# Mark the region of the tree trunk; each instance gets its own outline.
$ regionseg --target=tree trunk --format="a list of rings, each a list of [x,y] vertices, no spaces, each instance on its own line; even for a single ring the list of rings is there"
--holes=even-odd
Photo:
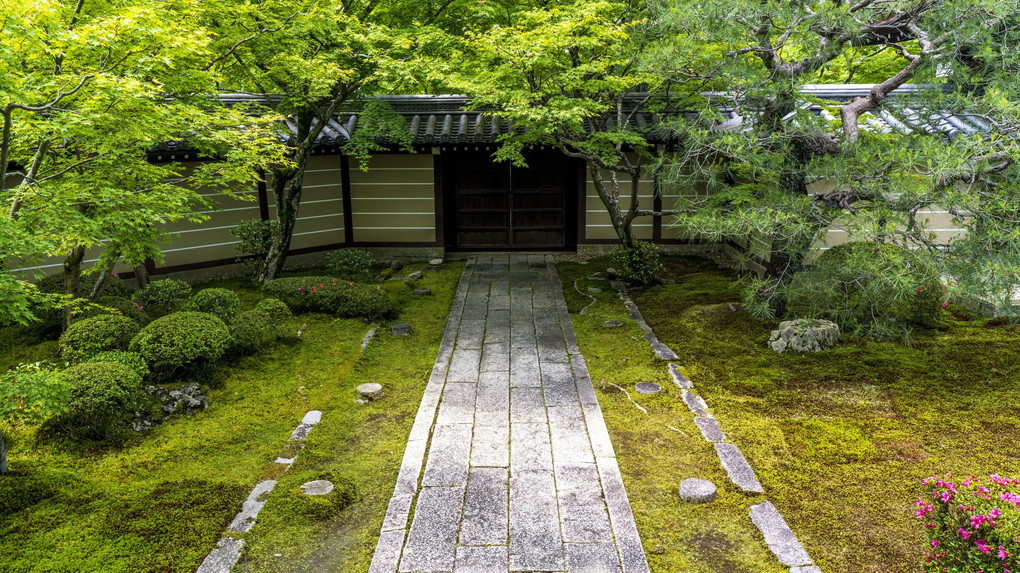
[[[89,295],[89,301],[95,303],[101,297],[114,273],[113,269],[120,257],[120,253],[115,253],[113,257],[111,257],[106,266],[100,273],[94,287]]]
[[[134,272],[137,285],[139,289],[144,289],[149,283],[149,278],[148,274],[147,269],[144,262],[139,264],[134,267]]]
[[[76,298],[78,295],[79,286],[81,271],[81,266],[85,253],[85,246],[76,246],[65,260],[63,264],[64,274],[64,293]],[[64,306],[63,317],[63,327],[65,330],[71,325],[72,311],[72,305]]]
[[[619,200],[619,182],[615,173],[611,173],[610,189],[599,168],[593,162],[588,162],[589,168],[594,186],[598,195],[606,209],[614,229],[624,248],[630,249],[634,247],[635,240],[632,229],[632,218],[625,217],[620,207]]]
[[[294,172],[283,174],[274,172],[273,181],[273,187],[277,208],[277,223],[273,239],[260,273],[258,280],[263,283],[274,279],[283,270],[296,222],[303,186],[303,176],[307,157],[303,157]]]
[[[6,451],[3,431],[0,428],[0,475],[5,475],[8,473],[8,469],[6,457]]]

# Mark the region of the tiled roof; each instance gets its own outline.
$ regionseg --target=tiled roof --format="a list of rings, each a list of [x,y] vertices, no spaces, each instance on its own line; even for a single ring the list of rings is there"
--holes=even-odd
[[[508,132],[510,124],[476,112],[464,112],[471,99],[462,95],[401,95],[397,96],[376,96],[389,103],[394,111],[406,119],[414,145],[423,147],[450,144],[475,144],[495,142],[498,136]],[[959,134],[989,131],[990,127],[977,118],[938,112],[928,112],[896,104],[897,96],[913,93],[926,88],[907,84],[894,91],[882,109],[865,114],[862,128],[884,133],[919,131],[951,138]],[[356,110],[335,115],[321,132],[316,143],[320,151],[331,151],[344,144],[358,127],[359,116]],[[801,92],[836,103],[850,101],[868,94],[873,86],[863,84],[805,85]],[[721,120],[714,129],[721,130],[747,129],[744,119],[730,103],[716,108]],[[223,94],[219,99],[231,105],[243,102],[258,102],[273,106],[280,98],[249,94]],[[640,128],[652,126],[658,121],[652,113],[633,113],[630,124]],[[827,119],[837,119],[818,103],[807,102],[801,108]],[[153,150],[157,154],[189,151],[185,144],[169,142]],[[285,120],[286,125],[295,133],[297,128],[291,120]],[[787,121],[797,121],[792,113],[787,116]],[[726,94],[719,94],[721,101]],[[694,113],[683,113],[692,117]]]

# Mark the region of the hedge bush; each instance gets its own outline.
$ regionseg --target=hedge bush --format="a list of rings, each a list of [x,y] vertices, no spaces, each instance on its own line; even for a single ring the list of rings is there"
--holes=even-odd
[[[395,315],[395,308],[388,295],[376,285],[368,285],[322,276],[280,278],[267,282],[263,288],[265,294],[279,299],[285,303],[295,312],[319,312],[333,314],[342,317],[361,317],[369,319],[377,319]]]
[[[372,270],[375,260],[369,252],[362,250],[350,248],[346,248],[330,252],[327,256],[327,268],[332,275],[352,281],[363,281],[372,278]]]
[[[845,333],[876,338],[896,338],[906,336],[914,325],[933,329],[942,323],[946,301],[945,288],[935,267],[911,253],[894,245],[865,242],[850,242],[833,247],[824,252],[810,269],[795,276],[788,291],[788,315],[798,317],[820,318],[835,321]]]
[[[223,356],[231,341],[229,329],[223,321],[215,316],[207,313],[185,311],[171,314],[155,320],[141,330],[130,343],[129,350],[141,355],[153,372],[161,376],[169,376],[177,370],[197,363],[212,362]]]
[[[149,376],[150,372],[149,367],[139,353],[117,350],[111,350],[98,353],[86,361],[86,363],[113,363],[122,365],[127,367],[144,379]]]
[[[174,279],[164,279],[151,282],[143,289],[136,292],[132,297],[132,301],[138,304],[140,309],[145,311],[154,318],[159,318],[180,310],[192,292],[191,286],[186,282]]]
[[[63,294],[65,277],[62,272],[44,277],[36,283],[37,288],[43,293]],[[128,293],[125,282],[117,275],[111,277],[103,291],[102,296],[117,297],[127,297]],[[97,272],[80,276],[79,283],[79,297],[86,298],[90,296],[99,277]]]
[[[254,307],[253,311],[264,314],[268,316],[275,321],[281,322],[292,316],[291,310],[285,303],[278,299],[274,298],[264,298]]]
[[[278,336],[278,323],[267,315],[253,310],[239,314],[230,325],[230,330],[233,348],[240,353],[246,353],[255,351],[277,340]]]
[[[138,323],[127,317],[119,315],[102,315],[84,319],[71,324],[61,336],[59,342],[61,356],[73,363],[87,360],[99,353],[106,350],[120,350],[127,349],[132,339],[139,331]]]
[[[241,304],[238,296],[234,291],[223,288],[208,288],[200,291],[191,298],[187,305],[188,310],[213,314],[225,322],[232,320]]]
[[[956,484],[950,476],[931,476],[922,482],[926,492],[916,501],[918,519],[922,520],[929,539],[929,546],[924,553],[923,571],[933,573],[970,573],[980,571],[1020,571],[1020,481],[993,475],[986,480],[978,480],[972,476]]]
[[[55,419],[56,424],[74,437],[84,437],[101,440],[107,439],[113,421],[133,408],[142,387],[142,378],[127,366],[111,362],[98,362],[75,365],[63,372],[65,379],[71,386],[71,395],[66,411]]]
[[[659,248],[651,242],[643,241],[637,241],[633,248],[620,247],[611,251],[609,256],[611,262],[614,266],[620,279],[629,283],[647,286],[655,283],[663,268],[660,262]]]
[[[87,307],[75,317],[75,321],[102,315],[116,314],[129,317],[142,325],[146,324],[151,321],[151,317],[144,310],[140,309],[138,303],[134,303],[129,298],[114,296],[103,296],[97,302],[98,305],[112,309],[113,310],[104,310],[94,307]]]

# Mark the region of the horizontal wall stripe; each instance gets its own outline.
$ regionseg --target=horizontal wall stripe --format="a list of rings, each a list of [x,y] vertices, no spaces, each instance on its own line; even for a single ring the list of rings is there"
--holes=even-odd
[[[343,232],[343,227],[338,227],[340,228],[324,229],[325,230],[310,231],[299,233],[294,233],[293,236],[299,236],[315,234],[329,232]]]
[[[297,221],[299,222],[303,220],[317,219],[321,218],[334,217],[343,217],[343,213],[331,213],[327,214],[310,216],[303,216],[299,217]]]
[[[607,227],[611,228],[614,226],[611,224],[589,224],[585,226],[590,228],[595,227]],[[653,227],[653,224],[632,224],[632,227]]]
[[[644,183],[651,184],[655,182],[654,180],[639,180],[638,182],[639,184]],[[594,181],[590,179],[586,179],[586,183],[590,184],[594,184]],[[628,185],[632,183],[628,180],[624,181]],[[619,179],[617,180],[623,180],[621,179],[623,178]]]
[[[639,199],[646,198],[653,198],[656,197],[652,194],[645,195],[639,194],[638,197]],[[600,199],[599,195],[586,195],[586,198],[591,199]],[[631,195],[627,194],[621,194],[619,199],[629,199]]]
[[[200,211],[189,213],[189,215],[196,214],[209,214],[225,212],[239,211],[255,209],[259,209],[259,204],[254,204],[250,206],[231,208],[227,208],[204,211]]]
[[[340,189],[342,185],[338,182],[334,183],[311,185],[303,185],[301,189],[314,189],[329,188],[333,188]]]
[[[257,194],[258,190],[251,190],[249,191],[236,191],[232,192],[210,193],[200,193],[199,196],[204,197],[221,197],[234,195],[235,196],[244,195]]]
[[[397,211],[389,212],[376,212],[358,211],[351,213],[355,216],[366,215],[433,215],[434,217],[435,213],[433,212],[395,212]]]
[[[432,171],[435,169],[432,167],[370,167],[368,172],[377,171]],[[364,173],[366,172],[361,172],[359,169],[359,173]]]
[[[370,227],[354,226],[353,229],[356,230],[433,230],[435,226],[421,227],[402,226],[396,227],[383,226],[377,227]]]
[[[235,224],[234,225],[230,225],[214,227],[205,227],[190,229],[171,231],[172,234],[179,234],[199,232],[212,231],[227,229],[234,229],[239,225]]]
[[[238,244],[241,241],[231,241],[229,242],[224,242],[220,243],[210,244],[188,247],[177,248],[171,249],[162,249],[163,253],[175,252],[208,248],[215,247],[234,245]]]
[[[352,188],[360,186],[430,186],[434,186],[434,182],[430,181],[416,182],[362,182],[352,181],[351,184]]]
[[[416,200],[435,201],[434,197],[376,197],[352,197],[351,199],[356,201],[359,200],[394,200],[405,201]]]
[[[339,173],[340,167],[339,169],[339,163],[335,168],[317,169],[305,169],[303,173]]]

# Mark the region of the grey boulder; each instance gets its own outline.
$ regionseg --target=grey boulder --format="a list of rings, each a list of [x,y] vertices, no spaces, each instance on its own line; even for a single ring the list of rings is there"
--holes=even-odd
[[[769,346],[775,351],[781,353],[789,351],[796,352],[816,352],[832,348],[836,343],[840,334],[839,326],[830,321],[815,319],[797,319],[779,323],[778,329],[771,332]]]

